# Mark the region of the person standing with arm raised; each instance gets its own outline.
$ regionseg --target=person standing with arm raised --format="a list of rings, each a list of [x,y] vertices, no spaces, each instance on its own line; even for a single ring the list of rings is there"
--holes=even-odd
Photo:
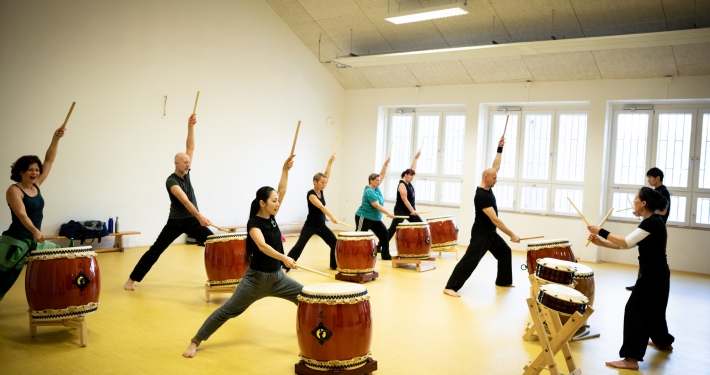
[[[10,186],[6,192],[6,201],[11,210],[11,225],[0,237],[0,301],[4,297],[19,276],[25,263],[25,256],[30,250],[41,249],[60,248],[60,246],[44,240],[41,228],[43,217],[44,199],[39,188],[47,179],[54,163],[58,151],[59,141],[64,135],[66,129],[64,125],[55,131],[43,163],[36,155],[28,155],[20,157],[11,167],[11,179],[17,183]]]
[[[444,290],[445,294],[455,297],[461,297],[457,292],[464,284],[476,268],[480,261],[488,250],[498,260],[496,285],[503,287],[515,287],[512,283],[512,258],[511,249],[496,231],[496,227],[509,236],[512,242],[519,243],[521,239],[511,231],[498,217],[498,211],[495,197],[492,190],[497,180],[497,174],[500,168],[505,137],[501,137],[492,168],[487,169],[483,172],[481,185],[477,188],[474,200],[475,212],[475,220],[472,227],[470,243],[465,254],[455,267]]]
[[[278,297],[298,305],[297,296],[302,292],[303,285],[287,276],[281,270],[282,264],[289,268],[297,269],[296,261],[284,254],[283,245],[281,241],[281,233],[275,218],[283,202],[286,192],[288,180],[288,171],[292,168],[294,155],[291,155],[284,164],[278,190],[265,186],[257,190],[255,199],[252,201],[247,226],[248,233],[246,247],[246,261],[250,264],[236,290],[227,302],[212,313],[203,324],[191,341],[188,347],[183,353],[183,357],[190,358],[195,357],[197,348],[202,341],[206,340],[227,321],[240,315],[252,304],[263,297]]]
[[[380,174],[373,173],[368,176],[368,185],[365,187],[361,204],[355,215],[356,227],[356,231],[366,231],[371,230],[378,238],[381,249],[381,258],[384,260],[391,260],[391,256],[389,250],[389,245],[387,228],[381,220],[383,214],[391,218],[395,216],[383,207],[384,199],[379,187],[381,183],[382,176],[385,176],[390,158],[388,157],[385,161],[381,170]]]
[[[330,158],[324,173],[316,173],[313,178],[313,189],[307,192],[307,197],[308,215],[297,241],[293,248],[289,251],[288,256],[296,261],[300,256],[310,238],[314,235],[320,236],[330,249],[330,268],[334,270],[337,268],[335,257],[335,247],[338,239],[326,225],[325,220],[326,215],[335,225],[339,223],[337,219],[326,207],[324,192],[330,176],[331,168],[336,156],[334,152]],[[288,271],[290,269],[284,268]]]
[[[205,239],[214,233],[207,226],[211,225],[211,221],[201,214],[198,209],[195,193],[190,180],[191,165],[195,148],[194,127],[197,123],[195,113],[188,118],[188,131],[185,153],[177,153],[174,158],[175,170],[166,180],[166,186],[171,203],[169,217],[167,222],[155,242],[141,258],[124,285],[124,289],[130,291],[135,290],[134,282],[141,282],[160,256],[175,239],[184,233],[196,239],[199,245],[203,247]]]
[[[394,215],[401,216],[409,216],[408,221],[411,222],[421,222],[423,221],[416,211],[415,200],[415,191],[412,182],[416,173],[415,171],[418,159],[421,155],[421,151],[418,151],[414,157],[411,167],[402,172],[401,179],[398,184],[395,207],[394,208]],[[388,237],[387,241],[389,242],[396,233],[397,226],[406,219],[401,218],[394,218],[388,230]]]

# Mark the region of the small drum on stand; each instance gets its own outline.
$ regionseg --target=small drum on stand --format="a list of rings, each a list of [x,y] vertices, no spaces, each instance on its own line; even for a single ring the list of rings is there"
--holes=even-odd
[[[212,287],[223,286],[235,286],[240,282],[248,266],[245,261],[246,253],[246,243],[247,233],[234,233],[230,234],[221,234],[208,236],[205,242],[205,250],[204,254],[205,266],[208,280],[207,284]]]
[[[539,303],[561,314],[569,316],[578,311],[582,316],[585,313],[588,302],[588,298],[576,290],[566,286],[558,284],[549,284],[547,285],[541,285],[539,295],[537,299]]]
[[[338,371],[351,370],[366,366],[376,366],[376,361],[372,360],[370,350],[373,326],[369,295],[366,288],[359,284],[337,283],[306,285],[298,297],[297,332],[301,361],[296,364],[296,374],[306,373],[298,369],[304,367],[321,371]]]
[[[453,215],[447,216],[433,217],[426,220],[430,227],[431,239],[431,247],[432,251],[436,252],[438,248],[443,248],[457,246],[458,234],[458,229]]]
[[[426,223],[416,223],[402,223],[397,226],[396,233],[396,240],[398,257],[405,259],[429,259],[431,251],[431,239],[429,225]]]
[[[93,313],[98,309],[101,284],[100,270],[96,258],[96,254],[90,246],[35,250],[30,252],[25,278],[26,297],[29,305],[30,325],[30,333],[33,338],[36,334],[38,326],[64,326],[79,329],[80,345],[85,347],[88,343],[88,332],[84,316]]]
[[[541,283],[545,284],[548,283],[553,283],[572,286],[576,270],[577,270],[577,263],[569,262],[553,258],[536,259],[537,266],[535,270],[535,275]]]
[[[361,232],[342,232],[337,235],[337,240],[335,252],[337,267],[336,279],[346,281],[356,281],[361,283],[367,281],[373,280],[379,275],[374,270],[376,262],[376,248],[373,234],[369,232]]]
[[[530,242],[527,247],[527,270],[531,275],[535,273],[537,263],[537,259],[546,258],[552,258],[569,261],[575,261],[575,257],[571,250],[571,246],[569,240],[565,238],[560,239],[555,239]]]
[[[574,281],[575,285],[574,288],[586,296],[589,300],[589,305],[594,307],[595,293],[595,287],[594,274],[593,270],[589,267],[585,265],[580,264],[576,264],[577,270],[574,276]]]
[[[98,309],[101,283],[99,267],[96,258],[96,254],[90,246],[62,248],[30,251],[25,280],[26,295],[32,319],[37,320],[55,320],[68,319],[93,313]]]

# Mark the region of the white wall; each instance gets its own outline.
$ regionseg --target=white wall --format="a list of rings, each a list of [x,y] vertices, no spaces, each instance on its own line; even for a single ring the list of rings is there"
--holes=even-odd
[[[481,147],[482,127],[487,119],[482,113],[486,103],[523,102],[563,102],[576,101],[589,102],[589,108],[584,203],[581,209],[590,221],[599,222],[603,216],[601,209],[603,166],[606,132],[609,127],[607,109],[609,101],[666,99],[667,87],[662,78],[629,80],[601,80],[533,83],[529,91],[520,83],[481,84],[455,86],[423,87],[418,93],[412,88],[364,90],[347,90],[346,95],[343,155],[346,160],[343,167],[351,177],[350,181],[341,185],[341,210],[339,215],[350,220],[359,205],[368,174],[380,169],[376,164],[376,146],[374,139],[377,130],[378,106],[466,104],[467,117],[462,202],[460,209],[434,207],[435,214],[455,214],[460,228],[459,244],[467,244],[470,239],[470,229],[473,223],[473,197],[485,163],[477,157],[477,148]],[[580,219],[501,212],[501,219],[519,235],[533,235],[544,234],[547,239],[565,237],[571,239],[576,256],[586,261],[609,261],[636,264],[637,250],[618,252],[597,249],[594,245],[583,247],[588,232]],[[682,228],[669,228],[668,258],[671,269],[710,274],[710,259],[706,245],[710,240],[710,231]],[[675,77],[670,88],[670,99],[695,99],[710,98],[710,76]],[[633,224],[611,223],[606,227],[621,234],[633,230]],[[511,248],[523,250],[525,244],[511,244]],[[425,206],[418,206],[419,211]]]
[[[245,224],[255,190],[264,185],[277,186],[282,164],[288,156],[297,121],[303,120],[286,200],[278,220],[282,223],[306,219],[306,191],[312,187],[312,175],[324,169],[343,120],[344,90],[265,1],[245,0],[174,1],[146,1],[45,0],[0,2],[0,166],[4,166],[6,187],[10,185],[10,165],[21,155],[36,154],[43,158],[54,130],[61,124],[72,101],[77,102],[51,175],[41,189],[46,202],[42,232],[56,235],[60,224],[71,219],[103,219],[119,215],[122,230],[140,230],[143,235],[125,237],[126,247],[152,244],[167,219],[169,203],[164,181],[174,171],[173,156],[185,149],[186,121],[192,110],[196,91],[201,90],[192,177],[200,210],[217,225]],[[337,212],[341,161],[337,161],[326,193],[329,207]],[[10,211],[5,204],[0,205],[0,229],[5,230],[10,224]],[[336,127],[332,129],[325,126],[327,117],[335,118]],[[167,114],[163,119],[163,96],[168,95]]]

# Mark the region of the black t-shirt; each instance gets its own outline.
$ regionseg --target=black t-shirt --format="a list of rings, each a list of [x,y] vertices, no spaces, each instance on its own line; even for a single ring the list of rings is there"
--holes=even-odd
[[[197,204],[195,194],[190,179],[190,169],[182,179],[174,173],[169,176],[166,181],[166,187],[168,191],[171,202],[169,219],[181,219],[193,217],[193,216],[182,203],[170,190],[171,187],[177,185],[183,190],[191,203],[199,210]]]
[[[266,243],[274,249],[284,255],[283,246],[281,240],[281,233],[273,215],[269,219],[265,219],[258,216],[253,216],[248,220],[247,227],[248,232],[253,228],[257,228],[261,231]],[[251,252],[253,255],[250,266],[254,270],[262,272],[274,272],[280,270],[282,262],[263,253],[258,247],[250,235],[248,235],[246,240],[247,252]]]
[[[646,238],[638,242],[639,260],[640,269],[656,269],[667,265],[666,249],[667,243],[667,232],[665,224],[661,216],[657,214],[654,214],[641,222],[638,228],[650,233]]]
[[[659,192],[660,192],[662,196],[666,198],[668,205],[666,214],[661,216],[662,219],[664,223],[666,223],[668,219],[670,213],[671,205],[670,194],[668,190],[665,185],[662,185],[654,189]]]
[[[394,209],[394,215],[405,215],[410,216],[410,211],[406,206],[400,195],[399,190],[396,193],[396,203]],[[407,183],[400,179],[399,184],[404,184],[407,191],[407,199],[414,210],[416,210],[415,203],[415,192],[413,187],[411,183]]]
[[[492,190],[487,190],[481,187],[477,187],[477,188],[474,200],[475,212],[475,219],[472,228],[471,235],[489,234],[496,231],[496,227],[488,216],[482,211],[487,208],[493,207],[497,217],[498,213],[496,200]]]
[[[326,202],[325,201],[324,193],[322,190],[320,199],[314,190],[309,190],[307,196],[308,214],[304,225],[315,226],[320,226],[325,224],[325,214],[309,200],[310,196],[313,195],[319,200],[321,204],[325,206]]]

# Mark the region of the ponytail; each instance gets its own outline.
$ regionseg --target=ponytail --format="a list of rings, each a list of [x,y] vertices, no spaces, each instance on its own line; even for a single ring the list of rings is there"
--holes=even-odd
[[[648,187],[642,187],[639,191],[639,200],[646,202],[646,207],[650,212],[662,211],[666,209],[668,205],[668,200],[659,192],[655,190]]]
[[[254,200],[251,203],[250,208],[249,219],[256,216],[260,208],[260,201],[267,202],[271,194],[275,189],[268,186],[264,186],[257,190]],[[250,248],[248,245],[245,254],[245,260],[248,265],[253,257],[253,249],[250,250]]]

